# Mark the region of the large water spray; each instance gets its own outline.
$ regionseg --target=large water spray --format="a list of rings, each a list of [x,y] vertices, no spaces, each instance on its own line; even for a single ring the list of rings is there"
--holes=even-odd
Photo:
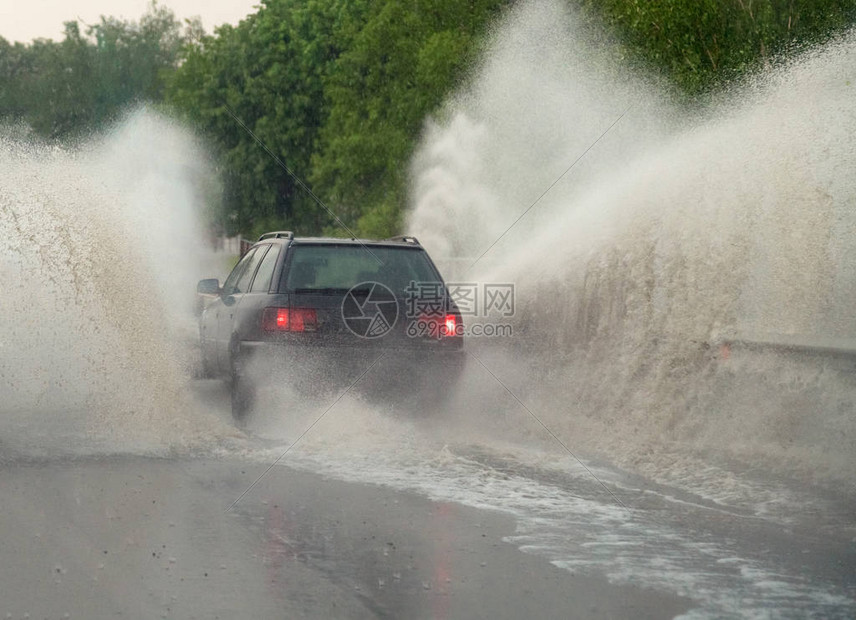
[[[856,384],[851,357],[811,353],[818,348],[846,349],[856,341],[856,119],[856,38],[850,36],[792,59],[730,91],[705,110],[681,111],[655,83],[630,73],[616,61],[615,46],[554,1],[519,4],[495,34],[486,57],[471,84],[449,102],[441,117],[429,122],[414,164],[414,193],[408,228],[435,254],[459,259],[451,264],[466,266],[491,248],[472,268],[458,270],[455,279],[516,283],[515,338],[472,343],[477,349],[512,352],[495,370],[567,440],[625,463],[655,464],[668,451],[711,452],[839,480],[856,479]],[[810,344],[809,350],[765,345],[732,352],[730,342]]]
[[[79,448],[103,439],[117,450],[154,441],[160,449],[192,442],[198,430],[183,390],[194,332],[192,283],[200,273],[199,258],[205,255],[198,217],[211,180],[203,150],[183,129],[153,113],[139,110],[106,135],[74,149],[45,145],[10,131],[0,144],[0,273],[6,285],[2,299],[0,367],[3,421],[18,426],[4,436],[26,443],[25,436],[45,450]]]

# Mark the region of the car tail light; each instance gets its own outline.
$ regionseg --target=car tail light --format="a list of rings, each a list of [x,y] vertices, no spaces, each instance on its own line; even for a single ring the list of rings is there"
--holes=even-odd
[[[445,331],[444,336],[452,336],[456,335],[457,320],[455,314],[446,314],[444,324]]]
[[[315,308],[285,308],[269,307],[264,310],[262,317],[262,327],[264,331],[271,332],[313,332],[317,330],[317,314]]]
[[[458,328],[461,324],[459,316],[459,315],[450,313],[438,316],[422,315],[418,320],[417,324],[427,327],[428,334],[424,333],[422,335],[429,335],[433,338],[442,338],[459,336]]]

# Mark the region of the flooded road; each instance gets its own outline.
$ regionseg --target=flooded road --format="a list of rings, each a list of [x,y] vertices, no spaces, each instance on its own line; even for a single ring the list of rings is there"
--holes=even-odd
[[[703,466],[696,475],[731,480],[732,499],[707,497],[586,459],[587,471],[561,449],[533,441],[524,446],[496,441],[469,442],[464,424],[451,442],[441,430],[446,413],[414,418],[345,397],[300,443],[289,449],[302,425],[322,410],[306,410],[303,419],[286,420],[281,411],[260,412],[250,428],[180,455],[105,454],[81,434],[64,438],[75,450],[27,455],[24,447],[4,450],[1,483],[0,543],[5,561],[0,573],[5,593],[0,611],[16,617],[167,617],[517,618],[529,615],[553,618],[790,618],[850,618],[856,611],[856,526],[853,500],[746,472]],[[196,381],[190,386],[215,423],[229,420],[227,391],[218,381]]]
[[[348,483],[284,466],[271,473],[231,512],[227,507],[266,466],[262,463],[230,458],[185,460],[124,457],[92,457],[5,464],[0,488],[5,500],[0,515],[0,544],[4,559],[0,574],[4,592],[0,612],[14,618],[296,618],[516,618],[528,616],[564,618],[667,618],[689,607],[687,600],[629,585],[612,585],[603,577],[576,575],[552,566],[542,558],[523,553],[503,538],[515,534],[514,518],[500,512],[473,509],[454,502],[432,501],[418,494],[373,485]]]
[[[0,299],[0,554],[0,612],[16,617],[272,617],[851,618],[856,616],[856,211],[856,117],[852,112],[856,40],[848,36],[776,66],[698,110],[683,110],[653,83],[598,55],[598,45],[558,3],[520,3],[488,43],[485,61],[443,113],[429,120],[412,165],[413,190],[406,229],[449,266],[447,282],[514,291],[500,337],[467,339],[471,362],[444,406],[403,408],[359,395],[299,397],[274,380],[247,428],[234,427],[222,383],[192,379],[196,362],[193,284],[202,277],[223,277],[233,259],[207,251],[201,216],[220,187],[204,145],[183,126],[148,110],[134,112],[106,134],[71,148],[0,135],[0,277],[9,285]],[[464,322],[498,322],[497,316],[466,316]]]

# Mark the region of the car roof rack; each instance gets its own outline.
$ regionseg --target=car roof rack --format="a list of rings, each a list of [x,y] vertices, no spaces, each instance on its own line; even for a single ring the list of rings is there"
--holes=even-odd
[[[387,241],[409,243],[417,245],[421,245],[416,237],[412,236],[400,235],[402,236],[394,236],[384,240]]]
[[[273,232],[265,233],[260,236],[258,240],[259,241],[270,238],[280,238],[293,239],[295,234],[291,231],[275,231]]]

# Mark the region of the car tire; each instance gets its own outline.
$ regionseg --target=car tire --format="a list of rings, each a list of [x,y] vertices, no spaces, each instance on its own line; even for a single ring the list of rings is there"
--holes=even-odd
[[[198,354],[197,356],[198,364],[195,369],[195,379],[211,379],[216,378],[217,374],[214,366],[209,358],[205,353],[207,348],[201,323],[199,325],[199,336],[197,344]]]
[[[247,373],[245,359],[239,355],[233,355],[231,366],[230,384],[231,400],[231,408],[232,416],[235,422],[242,425],[246,423],[252,411],[254,400],[254,387],[252,381]]]
[[[216,373],[215,373],[212,365],[200,349],[198,360],[199,360],[196,372],[196,379],[212,379],[216,378]]]

